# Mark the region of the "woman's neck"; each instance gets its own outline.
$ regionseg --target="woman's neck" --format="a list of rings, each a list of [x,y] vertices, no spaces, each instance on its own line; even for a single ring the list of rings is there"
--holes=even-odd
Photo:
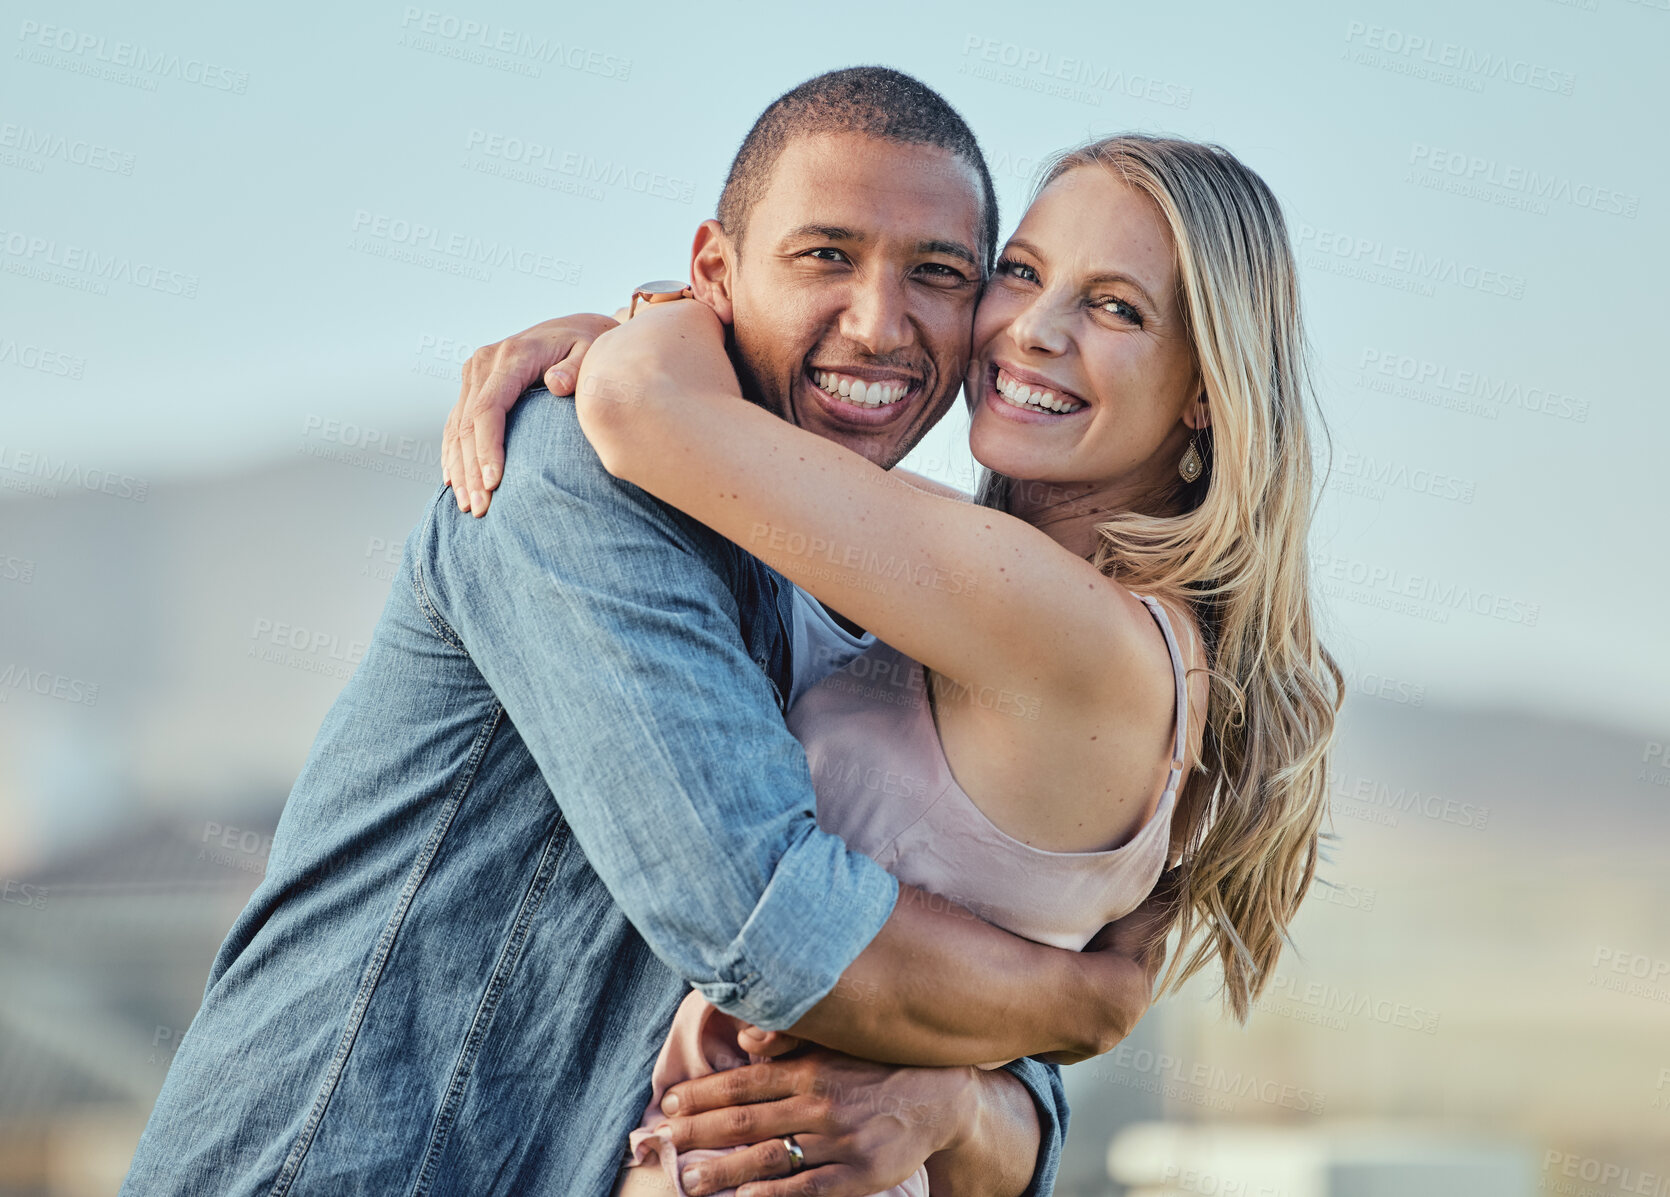
[[[1152,489],[1122,488],[1112,484],[1088,482],[1078,483],[1031,481],[1011,478],[1005,507],[1008,513],[1034,526],[1076,555],[1089,559],[1093,556],[1099,540],[1095,527],[1118,515],[1131,512],[1155,515],[1176,514],[1173,496],[1157,496]]]

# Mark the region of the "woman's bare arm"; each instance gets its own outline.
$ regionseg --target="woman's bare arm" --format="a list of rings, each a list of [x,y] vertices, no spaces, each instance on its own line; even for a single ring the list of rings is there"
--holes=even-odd
[[[713,528],[855,622],[944,677],[1023,694],[1047,695],[1063,712],[1113,717],[1148,702],[1152,619],[1130,593],[1037,528],[1000,512],[946,499],[896,480],[853,451],[794,426],[742,399],[715,313],[697,302],[662,304],[596,340],[582,366],[577,400],[581,425],[608,470]]]

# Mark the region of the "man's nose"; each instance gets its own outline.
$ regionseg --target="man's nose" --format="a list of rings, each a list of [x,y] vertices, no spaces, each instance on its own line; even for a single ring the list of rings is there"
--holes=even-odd
[[[908,314],[908,305],[903,283],[895,278],[874,277],[859,281],[841,321],[843,335],[862,347],[871,355],[880,356],[899,351],[911,345],[915,335]]]

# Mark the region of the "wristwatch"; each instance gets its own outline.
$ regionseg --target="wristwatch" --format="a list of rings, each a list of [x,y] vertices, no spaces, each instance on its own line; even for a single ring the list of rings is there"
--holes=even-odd
[[[652,304],[694,297],[692,289],[682,281],[674,280],[656,280],[642,284],[634,289],[628,310],[629,319],[634,314],[640,300],[645,303]]]

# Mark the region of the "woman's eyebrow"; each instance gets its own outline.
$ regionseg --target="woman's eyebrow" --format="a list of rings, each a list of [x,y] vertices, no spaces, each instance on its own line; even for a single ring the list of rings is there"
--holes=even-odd
[[[1105,271],[1093,275],[1084,280],[1086,286],[1104,283],[1122,283],[1133,287],[1150,306],[1158,310],[1158,306],[1145,286],[1133,276],[1119,271]],[[1047,262],[1045,255],[1040,252],[1037,247],[1022,239],[1011,238],[1007,247],[1020,249],[1043,262]]]

